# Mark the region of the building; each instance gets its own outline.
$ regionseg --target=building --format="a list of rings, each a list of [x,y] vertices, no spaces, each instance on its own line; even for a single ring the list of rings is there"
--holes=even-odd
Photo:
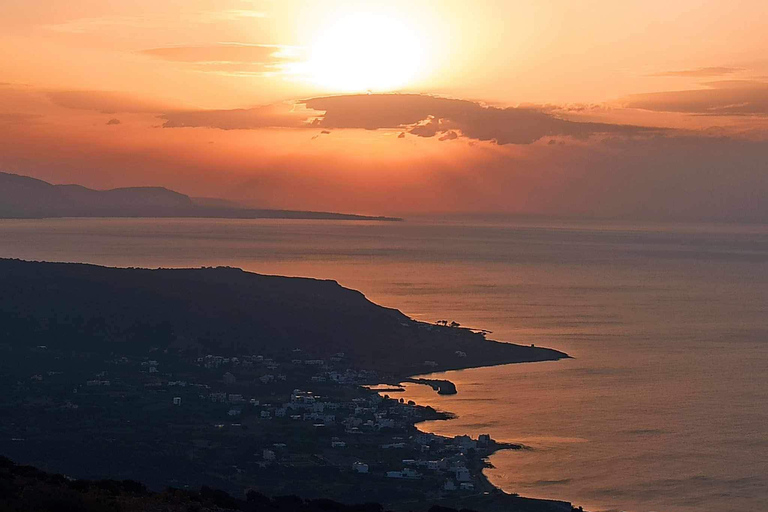
[[[457,487],[453,480],[447,479],[442,488],[446,491],[453,491],[457,490]]]
[[[173,400],[173,404],[177,406],[181,405],[182,399],[181,397],[174,397]]]
[[[369,465],[359,461],[358,462],[354,462],[352,466],[353,471],[360,474],[367,474],[369,471]]]
[[[413,469],[409,468],[405,468],[400,471],[388,471],[386,474],[386,478],[406,479],[414,480],[419,479],[423,476]]]
[[[474,484],[466,482],[462,482],[461,484],[460,482],[460,489],[463,490],[474,490]]]
[[[276,458],[275,452],[271,450],[267,449],[263,449],[263,459],[266,461],[274,461]]]
[[[469,471],[466,467],[459,467],[454,469],[455,477],[457,481],[462,482],[468,482],[472,480],[471,475]]]

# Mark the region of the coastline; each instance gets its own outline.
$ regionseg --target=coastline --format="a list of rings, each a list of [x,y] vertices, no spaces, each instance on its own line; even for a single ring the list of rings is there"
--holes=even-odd
[[[527,498],[514,493],[509,493],[491,483],[483,470],[495,467],[488,459],[496,453],[507,450],[523,450],[528,448],[521,444],[495,440],[479,432],[473,432],[457,436],[479,440],[486,436],[490,443],[484,449],[475,451],[469,466],[474,478],[480,484],[476,494],[459,497],[463,509],[478,509],[489,512],[505,512],[509,510],[552,512],[569,512],[584,509],[575,507],[572,503],[567,501],[538,498]],[[499,362],[495,364],[475,365],[445,370],[441,369],[427,374],[418,374],[400,379],[396,382],[386,382],[364,387],[385,397],[387,392],[405,392],[404,382],[431,387],[438,395],[458,395],[458,388],[451,380],[426,378],[431,374],[474,368],[478,368],[535,362],[555,361],[571,358],[567,353],[564,357],[540,361]],[[414,403],[416,407],[434,410],[434,416],[427,419],[421,419],[412,423],[412,427],[421,434],[433,436],[448,441],[453,439],[443,435],[430,433],[420,429],[419,424],[429,421],[449,421],[458,417],[451,411],[438,410],[426,405]],[[436,506],[457,507],[457,497],[452,497],[435,501]]]

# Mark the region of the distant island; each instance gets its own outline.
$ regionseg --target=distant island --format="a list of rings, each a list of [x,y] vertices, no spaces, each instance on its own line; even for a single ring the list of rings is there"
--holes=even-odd
[[[7,490],[37,486],[41,492],[77,501],[103,498],[102,493],[135,493],[135,511],[170,496],[150,493],[138,484],[114,481],[138,480],[157,492],[170,487],[186,490],[178,499],[207,502],[218,496],[220,509],[249,510],[256,498],[264,510],[287,503],[275,497],[288,496],[304,512],[323,499],[329,510],[345,511],[327,499],[350,505],[364,501],[381,504],[370,510],[425,511],[432,506],[493,512],[573,512],[571,503],[524,498],[497,490],[482,473],[494,451],[522,449],[520,445],[495,440],[486,434],[446,437],[418,431],[417,422],[451,418],[450,414],[369,389],[380,383],[417,382],[446,395],[458,392],[451,382],[414,376],[445,370],[512,363],[556,360],[569,356],[556,350],[489,341],[484,334],[452,324],[439,326],[413,320],[397,310],[381,307],[334,281],[260,275],[233,268],[166,269],[111,268],[81,264],[49,263],[0,259],[0,456],[69,477],[48,476],[0,459],[0,480],[9,479]],[[114,480],[68,484],[69,478]],[[28,493],[11,503],[25,503]],[[210,487],[232,493],[232,498]]]
[[[28,218],[101,217],[143,218],[206,218],[251,219],[269,218],[278,219],[397,221],[403,220],[392,217],[359,215],[342,213],[246,208],[225,200],[206,198],[197,199],[162,187],[139,187],[96,190],[77,185],[54,185],[35,178],[0,172],[0,218]]]

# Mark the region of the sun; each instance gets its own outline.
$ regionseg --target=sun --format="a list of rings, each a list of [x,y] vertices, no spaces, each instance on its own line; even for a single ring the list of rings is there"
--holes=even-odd
[[[337,19],[323,30],[311,47],[307,70],[310,81],[326,89],[341,92],[357,92],[370,91],[383,92],[401,89],[414,82],[422,68],[423,46],[417,31],[403,20],[386,15],[370,13],[354,13]]]

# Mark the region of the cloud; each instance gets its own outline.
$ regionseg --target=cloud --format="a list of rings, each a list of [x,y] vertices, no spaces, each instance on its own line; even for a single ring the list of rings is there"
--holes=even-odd
[[[248,109],[171,112],[163,114],[164,128],[193,127],[217,128],[226,130],[241,129],[282,128],[361,129],[368,130],[391,129],[425,138],[439,136],[440,140],[452,140],[461,136],[480,141],[489,141],[499,145],[514,144],[530,144],[548,136],[569,136],[584,139],[596,134],[619,134],[627,136],[664,131],[659,129],[616,124],[571,121],[558,117],[550,111],[537,108],[496,108],[469,101],[414,94],[371,94],[323,97],[300,101],[292,106],[288,104],[272,105]]]
[[[668,71],[652,74],[649,76],[660,77],[688,77],[692,78],[707,77],[724,76],[733,74],[743,70],[740,68],[727,67],[721,66],[715,67],[705,67],[693,69],[673,71]]]
[[[39,121],[43,116],[35,114],[11,112],[0,112],[0,124],[15,126],[26,125]]]
[[[261,11],[246,9],[227,9],[229,10],[213,11],[199,14],[201,20],[208,22],[233,21],[250,20],[267,17],[265,12]]]
[[[110,114],[119,113],[160,113],[169,109],[168,105],[153,101],[145,100],[121,93],[102,91],[85,91],[62,90],[47,92],[48,99],[58,106],[74,109],[96,111]]]
[[[621,100],[623,107],[664,112],[675,112],[692,114],[729,116],[748,115],[764,116],[768,115],[768,83],[759,81],[737,80],[709,82],[706,89],[663,92],[631,95]]]
[[[305,111],[290,104],[276,104],[248,109],[220,110],[177,111],[166,113],[159,117],[165,120],[163,127],[168,128],[201,127],[228,130],[258,129],[265,128],[305,128],[310,126],[308,122],[311,116]]]
[[[237,43],[223,43],[214,45],[192,46],[178,46],[147,49],[138,53],[168,61],[190,63],[268,63],[288,57],[290,48],[271,45],[261,45]]]
[[[167,14],[151,16],[146,15],[136,16],[115,16],[111,15],[75,18],[51,24],[43,25],[43,28],[56,33],[81,35],[110,32],[127,29],[138,30],[166,30],[175,24],[195,24],[246,23],[251,23],[256,19],[265,18],[266,14],[261,11],[249,9],[224,9],[222,10],[194,11],[175,12],[172,16]]]
[[[413,94],[382,94],[378,95],[360,95],[338,96],[311,99],[304,102],[309,109],[325,112],[312,123],[317,126],[327,128],[353,128],[370,130],[385,129],[405,129],[409,133],[422,137],[432,137],[454,131],[465,137],[481,141],[491,141],[499,145],[512,144],[529,144],[547,136],[570,136],[580,138],[606,133],[632,135],[651,131],[651,129],[633,126],[598,123],[569,121],[537,108],[497,108],[470,101]]]
[[[231,76],[265,76],[283,73],[288,65],[298,59],[302,50],[296,47],[275,45],[267,45],[236,43],[219,43],[219,44],[195,46],[175,46],[146,49],[138,52],[143,55],[187,66],[196,71]]]

